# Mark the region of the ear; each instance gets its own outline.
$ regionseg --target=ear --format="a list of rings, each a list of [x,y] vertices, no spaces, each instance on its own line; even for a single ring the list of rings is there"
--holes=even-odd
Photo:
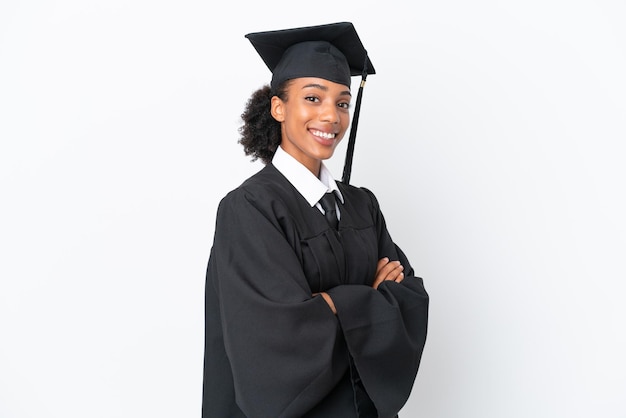
[[[285,119],[284,111],[285,113],[284,102],[277,96],[273,96],[271,99],[271,114],[274,118],[276,120],[279,122],[283,122]]]

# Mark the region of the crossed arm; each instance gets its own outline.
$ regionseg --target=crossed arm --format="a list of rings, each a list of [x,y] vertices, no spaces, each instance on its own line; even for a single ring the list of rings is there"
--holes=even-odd
[[[375,290],[384,281],[393,281],[400,283],[404,278],[403,267],[399,261],[392,261],[385,257],[379,260],[377,265],[376,276],[372,286]],[[335,305],[331,297],[325,291],[318,294],[320,294],[329,306],[335,316],[337,313]],[[317,293],[312,295],[317,295]]]

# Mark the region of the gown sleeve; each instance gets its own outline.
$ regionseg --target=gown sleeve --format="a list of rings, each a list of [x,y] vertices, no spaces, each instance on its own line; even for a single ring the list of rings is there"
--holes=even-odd
[[[384,281],[377,289],[364,285],[339,285],[327,291],[336,306],[338,319],[350,353],[366,390],[376,407],[380,417],[393,417],[408,400],[418,369],[426,339],[427,329],[429,297],[423,285],[422,279],[414,276],[414,271],[404,253],[392,241],[376,199],[370,191],[366,190],[371,200],[378,238],[379,258],[387,256],[391,260],[399,260],[404,267],[405,278],[402,282]]]
[[[313,297],[299,260],[280,226],[280,221],[266,204],[259,205],[257,199],[239,190],[223,199],[218,209],[214,242],[208,274],[207,286],[212,286],[219,301],[220,324],[222,328],[225,351],[231,369],[236,401],[239,408],[247,417],[299,417],[322,400],[345,374],[348,367],[348,353],[337,319],[321,296]]]

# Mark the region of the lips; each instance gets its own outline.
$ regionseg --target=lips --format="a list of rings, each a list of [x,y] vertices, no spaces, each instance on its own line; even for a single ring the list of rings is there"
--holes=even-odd
[[[311,133],[315,136],[322,139],[327,140],[331,140],[335,138],[336,137],[336,133],[325,132],[317,130],[310,130]]]

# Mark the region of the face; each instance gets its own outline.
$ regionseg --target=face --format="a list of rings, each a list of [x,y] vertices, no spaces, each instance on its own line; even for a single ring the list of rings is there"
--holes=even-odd
[[[347,86],[319,78],[298,78],[291,81],[287,89],[287,100],[283,101],[276,96],[272,98],[271,111],[274,118],[281,123],[282,138],[280,146],[318,177],[321,161],[330,158],[348,128],[350,118],[349,109],[351,94]]]

